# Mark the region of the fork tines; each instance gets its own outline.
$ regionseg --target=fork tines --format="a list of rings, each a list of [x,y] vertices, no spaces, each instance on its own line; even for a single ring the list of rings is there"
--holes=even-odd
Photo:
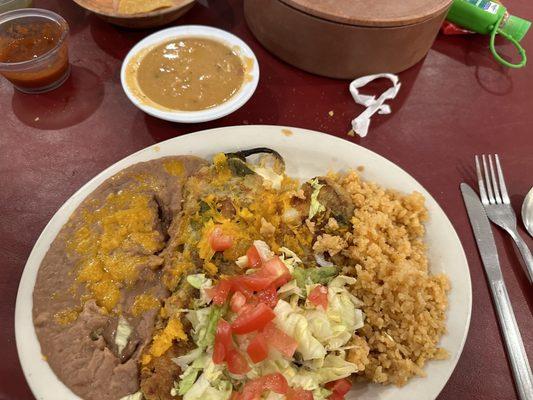
[[[494,155],[498,179],[496,179],[496,175],[493,163],[493,156],[484,154],[481,156],[481,160],[482,167],[480,164],[480,158],[477,154],[475,158],[478,182],[481,199],[484,205],[491,204],[510,204],[510,201],[506,187],[501,166],[498,155]]]

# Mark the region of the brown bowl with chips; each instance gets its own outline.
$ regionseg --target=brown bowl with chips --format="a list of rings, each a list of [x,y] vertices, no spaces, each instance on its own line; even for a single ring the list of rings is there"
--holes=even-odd
[[[152,28],[165,25],[177,19],[187,12],[194,4],[196,0],[73,0],[80,6],[96,14],[106,21],[123,27],[139,29]]]

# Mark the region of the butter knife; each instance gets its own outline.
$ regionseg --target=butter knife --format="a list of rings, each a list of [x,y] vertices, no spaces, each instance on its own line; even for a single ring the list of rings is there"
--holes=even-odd
[[[497,313],[515,383],[520,400],[533,400],[533,378],[531,369],[504,281],[501,270],[496,246],[490,224],[482,204],[476,192],[466,183],[461,183],[460,187],[477,244],[483,263]]]

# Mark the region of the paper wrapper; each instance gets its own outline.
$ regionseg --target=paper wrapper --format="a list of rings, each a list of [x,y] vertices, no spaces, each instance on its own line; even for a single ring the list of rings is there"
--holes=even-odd
[[[391,109],[389,105],[385,104],[385,101],[395,98],[400,90],[401,84],[397,75],[386,73],[365,76],[352,81],[349,87],[350,92],[355,102],[368,108],[364,111],[352,121],[352,126],[353,132],[361,137],[365,137],[367,135],[371,118],[376,112],[380,114],[391,114]],[[358,90],[370,82],[380,78],[388,79],[392,82],[393,86],[388,89],[377,98],[374,96],[361,94]]]

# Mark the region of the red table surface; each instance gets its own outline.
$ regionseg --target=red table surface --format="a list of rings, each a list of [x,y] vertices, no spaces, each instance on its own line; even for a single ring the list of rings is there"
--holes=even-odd
[[[524,196],[533,184],[533,67],[517,70],[504,69],[494,62],[488,50],[488,38],[475,36],[457,37],[439,36],[427,57],[413,68],[400,74],[402,88],[397,99],[391,102],[393,115],[374,117],[368,138],[347,137],[351,119],[363,109],[354,103],[348,91],[348,82],[314,76],[289,66],[270,54],[253,38],[244,21],[241,0],[211,0],[209,9],[199,4],[174,24],[205,24],[231,31],[246,41],[255,52],[260,63],[261,77],[256,93],[246,105],[231,115],[210,123],[183,125],[158,120],[135,108],[123,93],[119,77],[121,62],[131,47],[152,31],[132,31],[110,25],[67,0],[36,1],[34,6],[52,9],[65,17],[71,26],[70,46],[72,76],[59,90],[43,95],[26,95],[16,92],[6,80],[0,79],[0,336],[0,400],[20,400],[33,398],[24,378],[17,356],[14,334],[14,311],[18,283],[27,258],[42,229],[60,206],[82,185],[105,168],[129,154],[159,141],[206,128],[247,124],[275,124],[313,129],[339,136],[377,152],[402,167],[426,187],[443,208],[459,234],[468,258],[472,280],[473,304],[471,325],[464,351],[454,372],[438,399],[465,399],[504,400],[517,398],[485,277],[459,190],[460,181],[474,182],[473,155],[484,153],[498,153],[501,157],[513,205],[518,213]],[[533,296],[510,239],[494,228],[505,280],[528,353],[533,355]],[[533,2],[526,0],[508,0],[507,4],[515,15],[533,18]],[[533,31],[522,43],[533,54]],[[377,92],[386,87],[386,83],[376,81],[368,91]],[[512,47],[502,44],[503,51],[512,55]]]

